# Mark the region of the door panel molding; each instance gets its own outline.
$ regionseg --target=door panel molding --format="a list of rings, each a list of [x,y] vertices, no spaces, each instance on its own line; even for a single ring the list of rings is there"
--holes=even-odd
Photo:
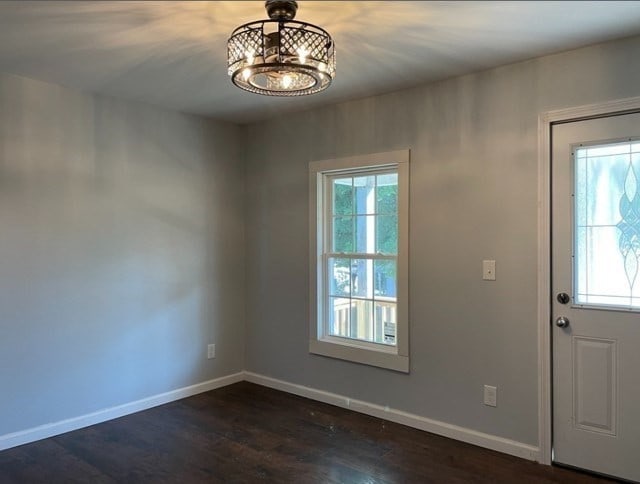
[[[640,111],[640,96],[563,109],[549,111],[541,113],[538,118],[538,285],[538,422],[538,444],[540,451],[540,462],[548,465],[552,464],[552,420],[551,329],[551,202],[551,128],[553,124],[626,113]]]
[[[617,403],[618,399],[617,376],[618,369],[617,346],[617,340],[579,336],[573,336],[572,347],[573,352],[572,359],[574,376],[573,401],[573,420],[575,429],[583,430],[615,436],[617,432]]]

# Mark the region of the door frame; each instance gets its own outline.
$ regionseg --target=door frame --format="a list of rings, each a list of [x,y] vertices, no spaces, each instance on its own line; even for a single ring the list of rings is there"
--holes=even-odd
[[[553,125],[563,123],[619,114],[624,114],[640,111],[640,96],[544,112],[538,116],[538,283],[538,431],[539,462],[550,466],[552,462],[552,373],[551,328],[551,160],[552,147],[551,130]]]

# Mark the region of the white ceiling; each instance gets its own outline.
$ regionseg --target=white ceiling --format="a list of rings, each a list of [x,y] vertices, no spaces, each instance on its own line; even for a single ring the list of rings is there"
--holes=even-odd
[[[241,23],[266,18],[263,1],[158,2],[140,1],[0,2],[0,71],[56,83],[73,88],[147,102],[173,109],[236,122],[245,122],[265,118],[277,111],[296,110],[389,91],[607,40],[640,33],[640,1],[493,2],[361,1],[302,1],[296,19],[318,24],[331,32],[336,43],[338,70],[334,83],[326,92],[300,98],[269,98],[242,91],[231,84],[226,73],[226,38]]]

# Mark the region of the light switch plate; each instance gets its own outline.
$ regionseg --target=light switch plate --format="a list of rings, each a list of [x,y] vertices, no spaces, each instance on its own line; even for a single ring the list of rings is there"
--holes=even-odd
[[[483,280],[488,280],[492,281],[496,280],[496,260],[483,260]]]
[[[497,407],[497,387],[494,386],[484,385],[484,404],[488,406]]]

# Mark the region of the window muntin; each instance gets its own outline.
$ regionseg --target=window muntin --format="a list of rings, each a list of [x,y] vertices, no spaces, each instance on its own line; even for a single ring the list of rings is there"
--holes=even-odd
[[[608,307],[640,311],[640,141],[626,141],[578,147],[574,148],[574,168],[575,186],[574,209],[574,300],[577,305]]]

